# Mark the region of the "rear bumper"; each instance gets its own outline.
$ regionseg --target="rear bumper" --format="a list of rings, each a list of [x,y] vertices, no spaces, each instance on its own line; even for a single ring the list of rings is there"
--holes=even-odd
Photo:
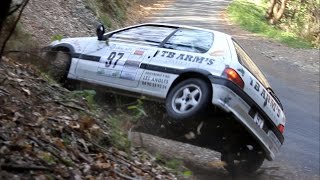
[[[232,82],[226,79],[214,77],[210,78],[213,88],[213,96],[212,103],[217,106],[224,110],[233,114],[236,118],[253,136],[260,144],[265,151],[267,160],[273,160],[278,152],[284,141],[284,138],[272,121],[246,93],[236,85]],[[254,121],[254,116],[257,112],[263,118],[265,122],[263,128],[260,128]]]

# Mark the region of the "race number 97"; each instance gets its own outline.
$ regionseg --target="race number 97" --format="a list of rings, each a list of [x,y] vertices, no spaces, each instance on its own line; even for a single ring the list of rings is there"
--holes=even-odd
[[[113,63],[113,68],[115,68],[118,62],[124,55],[124,53],[111,52],[105,63],[105,67],[110,67]]]

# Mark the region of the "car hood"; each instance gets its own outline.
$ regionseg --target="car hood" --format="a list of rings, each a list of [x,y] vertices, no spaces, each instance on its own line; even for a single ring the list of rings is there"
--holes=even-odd
[[[74,53],[79,53],[83,52],[86,47],[91,43],[97,41],[97,37],[82,37],[78,38],[66,38],[59,40],[53,41],[50,45],[50,47],[54,47],[53,48],[61,46],[66,47],[67,47]]]

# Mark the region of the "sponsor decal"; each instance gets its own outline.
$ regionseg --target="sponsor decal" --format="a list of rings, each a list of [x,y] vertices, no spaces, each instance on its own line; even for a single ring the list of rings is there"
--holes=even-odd
[[[140,50],[135,50],[134,55],[137,55],[142,56],[144,53],[144,51]]]
[[[137,68],[140,66],[141,61],[128,60],[126,61],[125,62],[124,66],[130,68],[128,67]]]
[[[170,77],[170,75],[162,73],[152,72],[147,71],[147,72],[143,75],[141,83],[144,86],[146,86],[154,88],[163,89],[167,89]]]
[[[120,78],[123,79],[125,79],[133,81],[135,80],[136,73],[134,72],[132,72],[122,71]]]
[[[131,54],[131,53],[133,49],[134,48],[129,47],[119,46],[115,46],[113,49],[113,51],[117,51],[117,52],[121,51],[122,52]]]
[[[245,72],[243,68],[236,69],[239,70],[237,71],[241,73],[242,77],[245,75]]]
[[[121,52],[119,53],[112,51],[114,52],[111,52],[109,56],[106,59],[103,55],[100,59],[100,63],[105,63],[105,67],[109,68],[110,67],[115,68],[117,65],[118,61],[122,59],[124,57],[125,53]]]
[[[111,70],[106,68],[102,68],[98,67],[97,74],[103,76],[109,77],[118,78],[120,77],[121,71],[117,70]]]
[[[281,109],[279,105],[277,103],[272,97],[266,90],[266,89],[261,86],[259,82],[255,81],[251,78],[250,84],[253,89],[258,92],[265,101],[264,102],[263,107],[266,107],[268,105],[277,115],[277,117],[280,117]],[[261,89],[261,93],[260,91]]]
[[[184,61],[198,63],[200,64],[205,63],[208,65],[212,65],[214,63],[215,59],[208,58],[200,56],[190,55],[181,53],[177,53],[168,51],[162,51],[156,56],[159,56],[164,57],[181,61]]]

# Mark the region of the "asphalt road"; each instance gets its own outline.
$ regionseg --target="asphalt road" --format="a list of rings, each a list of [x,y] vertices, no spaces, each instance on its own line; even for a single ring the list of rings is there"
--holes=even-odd
[[[313,56],[317,58],[312,60],[316,66],[312,65],[312,70],[304,68],[309,61],[303,61],[304,55],[300,58],[290,59],[290,51],[296,51],[291,49],[287,51],[286,48],[278,44],[259,37],[251,37],[250,33],[242,32],[242,35],[235,31],[236,28],[227,24],[221,15],[223,11],[231,0],[198,0],[196,1],[182,0],[171,1],[167,7],[158,11],[146,21],[155,22],[171,23],[189,25],[227,32],[235,37],[244,47],[264,72],[269,80],[273,88],[280,98],[284,106],[286,115],[288,120],[285,133],[285,143],[275,161],[265,163],[264,166],[275,167],[280,167],[288,172],[292,173],[289,179],[303,179],[319,178],[319,97],[319,52],[313,51]],[[281,55],[274,46],[284,49]],[[209,176],[202,175],[200,179],[210,179]],[[277,61],[273,60],[275,56],[279,56],[281,60]],[[274,56],[268,46],[274,50]]]

